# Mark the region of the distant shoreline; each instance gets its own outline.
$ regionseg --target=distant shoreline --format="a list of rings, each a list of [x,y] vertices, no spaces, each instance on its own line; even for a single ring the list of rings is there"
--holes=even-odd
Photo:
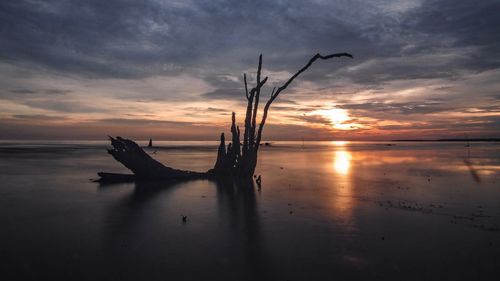
[[[475,138],[473,139],[406,139],[384,140],[274,140],[262,141],[271,143],[276,142],[295,142],[299,143],[306,142],[353,142],[400,142],[468,142],[500,142],[500,138]],[[6,143],[10,142],[17,143],[42,143],[46,142],[53,143],[77,143],[86,142],[105,143],[109,143],[109,141],[105,139],[90,139],[76,140],[54,139],[0,139],[0,143]],[[219,141],[213,140],[167,140],[159,139],[154,142],[190,143],[193,142],[210,142],[214,143],[219,144]],[[150,139],[136,139],[137,142],[145,142],[147,143]]]
[[[391,141],[398,142],[500,142],[500,138],[478,138],[474,139],[436,139],[432,140],[412,139],[403,139],[393,140]]]

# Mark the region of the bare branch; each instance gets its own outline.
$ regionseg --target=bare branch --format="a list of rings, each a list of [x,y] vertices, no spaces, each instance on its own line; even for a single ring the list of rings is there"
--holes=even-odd
[[[253,108],[251,125],[249,135],[248,134],[249,140],[249,145],[250,149],[252,148],[255,142],[256,119],[256,118],[258,111],[260,92],[262,85],[260,85],[261,80],[262,62],[262,54],[259,55],[259,60],[257,72],[257,84],[255,94],[254,104]],[[267,77],[264,79],[267,80]]]
[[[273,100],[274,100],[272,96],[266,103],[263,114],[261,122],[259,126],[259,128],[256,139],[256,146],[257,148],[260,144],[263,128],[267,119],[268,111]]]
[[[286,89],[291,82],[303,72],[306,70],[318,59],[326,60],[337,57],[347,57],[352,58],[354,57],[350,54],[346,53],[340,53],[332,54],[325,56],[323,56],[318,53],[312,57],[304,67],[303,67],[291,77],[290,77],[288,81],[280,87],[278,89],[275,94],[272,98],[274,100],[282,91]]]
[[[247,99],[248,101],[249,97],[248,87],[247,84],[246,73],[244,73],[244,79],[245,91]]]
[[[247,104],[247,108],[245,120],[245,128],[243,142],[243,154],[249,147],[250,141],[251,139],[253,144],[253,136],[251,136],[252,116],[252,106],[256,91],[262,87],[267,81],[269,77],[266,77],[255,87],[250,90],[249,94],[249,98]]]
[[[259,55],[259,60],[257,72],[257,85],[260,84],[260,79],[262,64],[262,54]]]
[[[248,149],[248,135],[250,131],[251,122],[252,108],[253,101],[254,95],[254,90],[252,89],[248,95],[247,102],[247,108],[245,117],[244,128],[245,126],[243,141],[243,149],[242,153],[245,154]]]
[[[256,139],[256,146],[258,147],[261,141],[262,131],[266,121],[269,109],[273,101],[277,98],[279,94],[289,86],[294,80],[296,78],[303,72],[309,68],[315,61],[319,59],[326,60],[337,57],[346,57],[353,58],[352,54],[346,53],[337,53],[324,56],[318,53],[312,57],[304,67],[303,67],[287,80],[283,85],[279,87],[277,91],[273,91],[270,98],[265,105],[262,120],[260,124]]]

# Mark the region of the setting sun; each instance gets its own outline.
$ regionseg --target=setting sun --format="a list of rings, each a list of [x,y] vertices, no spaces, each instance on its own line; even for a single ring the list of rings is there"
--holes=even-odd
[[[330,120],[331,126],[337,129],[346,130],[352,129],[351,128],[351,124],[346,124],[345,122],[349,120],[350,120],[348,113],[345,109],[335,108],[327,110],[322,110],[318,111],[319,114],[324,117]]]
[[[331,121],[333,125],[339,124],[349,120],[348,114],[347,114],[346,110],[342,109],[335,108],[333,109],[324,111],[324,113],[323,114],[328,117]]]

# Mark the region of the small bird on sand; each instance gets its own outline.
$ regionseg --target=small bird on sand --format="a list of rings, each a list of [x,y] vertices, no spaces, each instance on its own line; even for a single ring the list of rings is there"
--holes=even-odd
[[[187,216],[183,215],[182,216],[182,221],[184,224],[187,223]]]

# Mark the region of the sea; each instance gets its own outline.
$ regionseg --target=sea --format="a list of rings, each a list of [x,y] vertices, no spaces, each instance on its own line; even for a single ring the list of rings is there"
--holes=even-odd
[[[135,183],[101,184],[95,181],[98,172],[130,173],[107,153],[108,141],[0,141],[0,280],[499,280],[500,272],[500,143],[496,142],[297,142],[275,141],[260,148],[256,174],[261,176],[261,185],[223,184],[209,180],[197,180],[173,183]],[[217,142],[189,142],[155,141],[153,148],[144,148],[152,157],[170,167],[204,172],[213,167],[217,151]]]

